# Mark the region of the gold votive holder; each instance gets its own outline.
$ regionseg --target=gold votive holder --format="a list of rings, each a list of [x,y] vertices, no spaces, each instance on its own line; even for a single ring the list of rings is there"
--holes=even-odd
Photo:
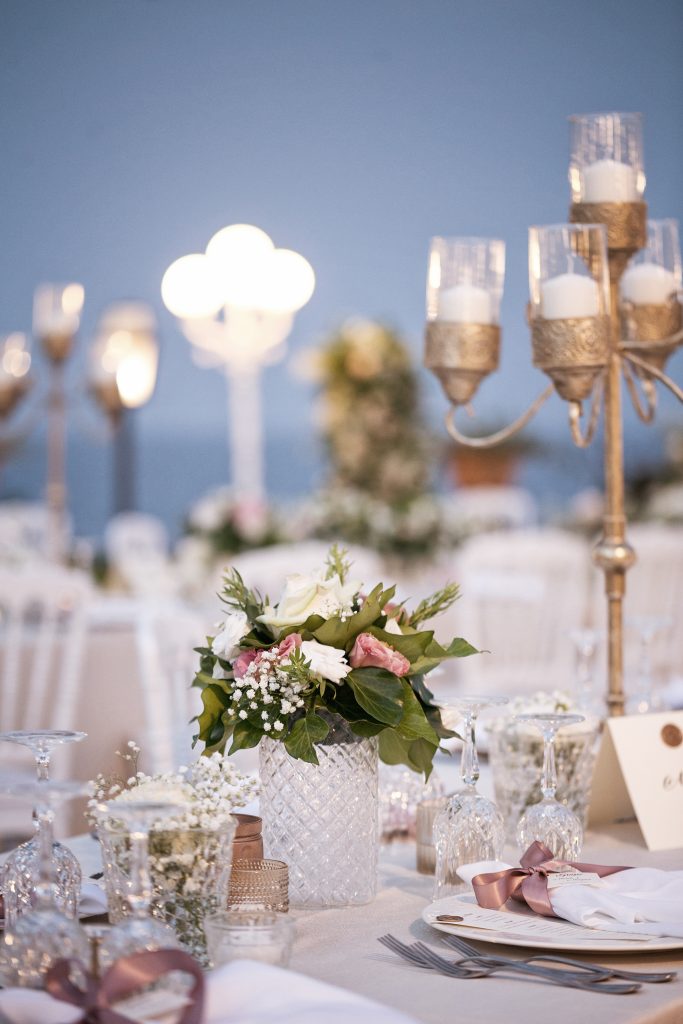
[[[597,378],[603,371],[608,362],[610,349],[609,318],[603,315],[598,316],[562,319],[545,319],[539,316],[531,320],[533,364],[550,376],[559,395],[567,401],[583,401],[591,395]]]
[[[661,304],[643,304],[637,305],[627,302],[622,302],[620,309],[622,333],[622,347],[628,351],[632,351],[662,371],[669,357],[681,343],[678,336],[683,326],[683,307],[676,297],[672,297],[668,302]]]
[[[430,875],[435,874],[436,854],[433,839],[433,829],[435,818],[448,803],[449,797],[439,797],[425,800],[418,804],[416,815],[416,866],[419,873]]]
[[[239,860],[232,865],[228,901],[229,908],[244,904],[258,904],[270,910],[286,913],[289,909],[288,876],[288,866],[284,862],[267,859],[253,859],[249,860]]]
[[[426,325],[425,342],[425,366],[433,371],[438,378],[447,397],[455,405],[465,404],[471,400],[483,379],[498,368],[501,332],[499,326],[494,324],[458,323],[443,321],[431,321]]]

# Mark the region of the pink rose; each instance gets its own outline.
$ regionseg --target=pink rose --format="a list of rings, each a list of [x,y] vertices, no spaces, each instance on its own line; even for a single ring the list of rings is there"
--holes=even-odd
[[[297,633],[291,633],[278,645],[277,652],[281,660],[284,660],[289,657],[293,649],[297,648],[301,645],[302,641],[301,635]]]
[[[258,658],[260,652],[255,649],[249,649],[240,653],[233,663],[233,671],[236,679],[242,678],[245,674],[250,664]]]
[[[361,633],[356,639],[354,646],[349,657],[350,664],[353,668],[372,667],[383,668],[400,677],[406,675],[410,668],[409,660],[389,646],[368,633]]]

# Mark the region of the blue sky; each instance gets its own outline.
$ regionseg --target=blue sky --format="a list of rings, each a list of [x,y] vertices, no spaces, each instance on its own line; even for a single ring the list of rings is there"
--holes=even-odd
[[[669,0],[561,3],[556,0],[250,0],[4,0],[0,44],[0,126],[4,149],[0,167],[0,330],[29,328],[33,286],[41,279],[78,279],[86,288],[81,360],[100,309],[114,299],[135,296],[151,302],[158,310],[163,344],[158,393],[137,419],[142,446],[151,459],[157,442],[195,437],[217,483],[226,478],[224,385],[218,373],[193,366],[188,346],[160,302],[159,285],[165,266],[182,253],[201,250],[217,228],[236,221],[258,223],[281,245],[302,251],[316,269],[318,284],[312,301],[296,320],[289,354],[317,342],[346,315],[384,318],[402,330],[420,355],[427,244],[433,233],[502,236],[508,245],[502,370],[483,390],[479,405],[486,416],[514,416],[541,388],[540,375],[531,368],[524,308],[527,296],[526,226],[566,219],[569,113],[605,109],[643,110],[651,215],[682,217],[683,119],[683,6]],[[304,439],[311,431],[310,385],[292,377],[285,362],[265,374],[268,436]],[[537,423],[542,434],[562,435],[566,409],[555,399]],[[425,399],[435,423],[445,409],[436,386],[424,375]],[[666,398],[664,415],[682,418]]]

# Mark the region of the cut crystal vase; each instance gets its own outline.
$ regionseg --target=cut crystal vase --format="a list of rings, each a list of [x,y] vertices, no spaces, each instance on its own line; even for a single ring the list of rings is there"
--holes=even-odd
[[[266,738],[260,743],[261,809],[265,855],[289,864],[290,904],[301,907],[339,907],[370,902],[375,897],[377,882],[378,827],[378,748],[376,739],[356,736],[341,716],[324,715],[331,728],[326,739],[315,746],[319,765],[291,758],[283,743]]]

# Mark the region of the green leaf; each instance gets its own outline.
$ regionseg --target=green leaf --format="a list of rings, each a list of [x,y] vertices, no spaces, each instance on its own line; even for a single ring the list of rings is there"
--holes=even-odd
[[[364,668],[351,671],[345,680],[351,687],[358,703],[371,718],[388,725],[395,726],[400,722],[403,712],[403,691],[401,681],[393,674],[383,669],[373,668]]]
[[[433,758],[438,747],[424,739],[410,740],[400,736],[392,729],[385,729],[379,736],[379,756],[386,764],[404,764],[416,772],[424,773],[427,779],[431,773]]]
[[[432,631],[416,632],[405,634],[394,634],[373,625],[366,631],[371,635],[396,650],[411,662],[411,665],[424,655],[426,650],[432,642],[434,635]]]
[[[321,643],[341,649],[348,649],[358,634],[368,629],[382,614],[382,609],[391,599],[396,591],[393,587],[385,591],[382,584],[378,584],[368,596],[359,610],[354,614],[343,621],[337,616],[329,619],[321,626],[314,631],[314,637]]]
[[[315,764],[319,763],[314,747],[315,743],[325,739],[329,731],[329,726],[322,718],[313,712],[309,712],[305,717],[296,721],[285,741],[285,746],[290,756]]]
[[[373,722],[366,720],[359,720],[348,723],[351,731],[360,736],[367,737],[372,737],[377,735],[388,727],[382,723]]]
[[[439,737],[429,722],[422,707],[409,682],[402,680],[403,694],[403,713],[400,721],[396,727],[396,731],[404,738],[417,740],[421,738],[438,747],[439,743]]]
[[[264,735],[263,731],[248,721],[239,720],[234,727],[232,737],[232,744],[228,753],[232,754],[241,749],[253,748],[258,745]]]

